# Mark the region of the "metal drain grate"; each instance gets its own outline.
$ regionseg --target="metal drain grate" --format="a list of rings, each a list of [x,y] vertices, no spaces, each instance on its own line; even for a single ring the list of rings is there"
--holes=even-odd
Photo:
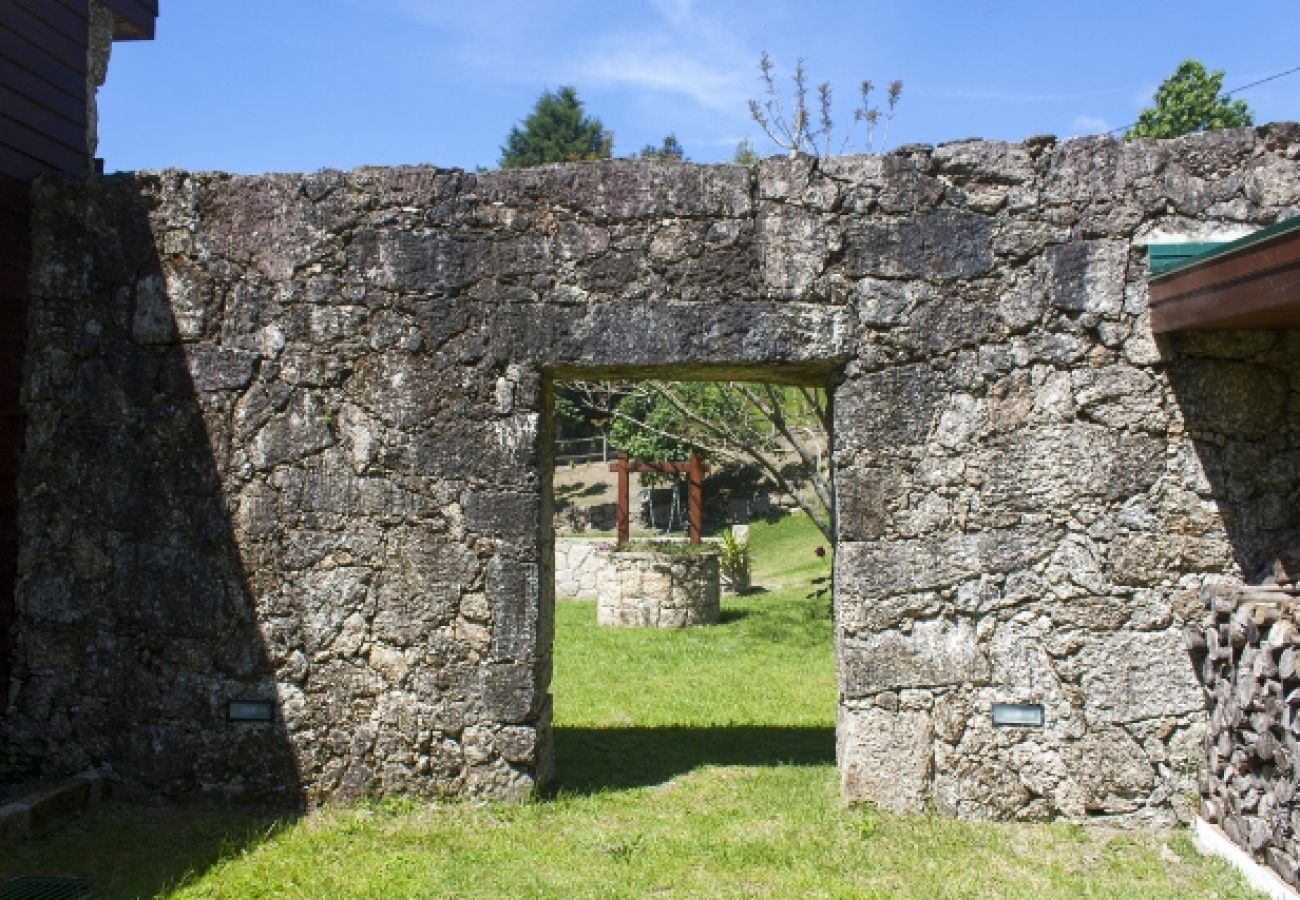
[[[14,878],[0,884],[0,900],[82,900],[91,896],[91,883],[87,880],[75,877],[53,876],[23,876]]]

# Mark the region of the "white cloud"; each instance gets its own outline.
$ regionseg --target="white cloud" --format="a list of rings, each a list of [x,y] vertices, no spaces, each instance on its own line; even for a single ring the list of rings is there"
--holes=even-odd
[[[699,9],[694,0],[651,0],[659,19],[639,28],[608,34],[594,43],[594,51],[572,63],[573,73],[584,80],[610,86],[683,97],[705,110],[732,113],[742,108],[749,90],[751,62],[734,40],[734,31]]]
[[[524,0],[477,0],[473,3],[448,4],[442,0],[349,0],[345,2],[374,4],[386,13],[447,34],[452,41],[446,49],[465,64],[496,80],[567,82],[672,95],[712,111],[744,107],[751,66],[734,42],[731,29],[697,6],[696,0],[653,0],[632,18],[631,26],[599,34],[584,35],[578,55],[565,58],[561,49],[536,42],[538,17],[546,15],[538,5]],[[503,57],[512,60],[508,67],[497,64]]]
[[[1107,120],[1101,117],[1084,114],[1078,114],[1072,121],[1072,127],[1074,134],[1079,136],[1086,135],[1105,134],[1113,129]]]
[[[685,96],[702,107],[720,110],[732,110],[743,101],[743,81],[734,70],[720,68],[696,58],[678,53],[647,52],[638,49],[622,48],[599,53],[575,65],[575,71],[585,79],[601,83],[645,90],[669,92]]]

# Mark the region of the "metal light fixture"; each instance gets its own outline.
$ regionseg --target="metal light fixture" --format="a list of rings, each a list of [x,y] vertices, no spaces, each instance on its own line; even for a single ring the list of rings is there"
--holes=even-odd
[[[274,702],[270,700],[237,699],[228,701],[227,717],[230,722],[239,722],[269,723],[274,721]]]
[[[1045,720],[1045,710],[1042,704],[993,703],[992,708],[992,723],[996,726],[1006,726],[1040,728],[1044,726]]]

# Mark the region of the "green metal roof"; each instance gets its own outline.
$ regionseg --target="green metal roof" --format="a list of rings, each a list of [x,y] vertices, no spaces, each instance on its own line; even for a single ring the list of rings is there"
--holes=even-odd
[[[1164,275],[1218,256],[1234,252],[1240,249],[1269,239],[1293,230],[1300,230],[1300,215],[1254,232],[1239,239],[1227,242],[1200,242],[1154,245],[1147,245],[1150,274],[1154,276]]]

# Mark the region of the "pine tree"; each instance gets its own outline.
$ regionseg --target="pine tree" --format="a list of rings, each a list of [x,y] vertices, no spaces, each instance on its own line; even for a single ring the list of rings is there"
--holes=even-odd
[[[1171,76],[1160,85],[1156,92],[1154,106],[1143,109],[1138,120],[1125,134],[1126,139],[1147,138],[1169,138],[1200,131],[1253,125],[1253,116],[1245,102],[1220,94],[1224,74],[1222,70],[1208,72],[1200,62],[1190,59],[1182,62]]]
[[[660,146],[649,144],[645,145],[639,155],[643,159],[648,159],[669,162],[680,162],[686,160],[684,150],[674,133],[669,133],[664,139]]]
[[[749,166],[757,164],[760,160],[752,142],[749,138],[743,138],[735,147],[732,160],[733,164]]]
[[[503,168],[515,168],[553,162],[567,162],[610,158],[613,139],[612,133],[605,130],[600,119],[584,115],[582,102],[572,86],[563,86],[556,92],[546,90],[538,100],[529,116],[511,129],[501,153],[499,164]]]

